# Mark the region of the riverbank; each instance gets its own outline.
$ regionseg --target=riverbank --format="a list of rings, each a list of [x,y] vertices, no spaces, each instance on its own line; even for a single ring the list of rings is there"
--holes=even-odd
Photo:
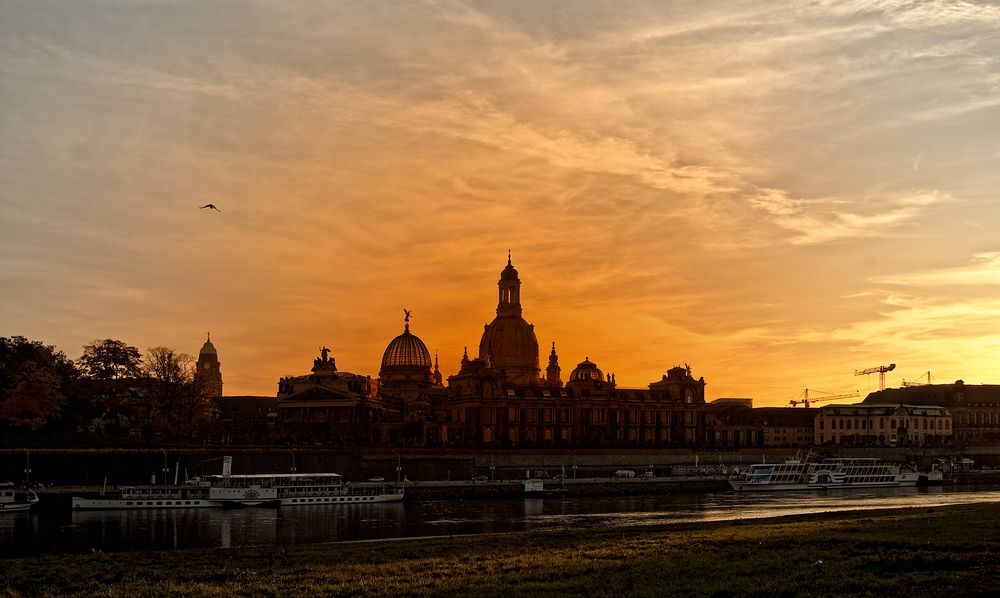
[[[992,594],[1000,571],[1000,511],[995,504],[838,513],[777,519],[606,530],[573,529],[532,533],[335,544],[32,557],[2,561],[6,597],[85,595],[119,596],[346,595],[475,595],[479,596],[556,595],[848,595],[971,596]]]

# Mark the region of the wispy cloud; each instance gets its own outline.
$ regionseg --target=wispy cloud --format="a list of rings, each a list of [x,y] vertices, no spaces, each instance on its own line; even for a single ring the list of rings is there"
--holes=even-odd
[[[914,272],[877,277],[872,281],[881,284],[886,284],[925,288],[963,286],[991,286],[1000,284],[1000,250],[975,254],[965,265],[920,272]]]
[[[496,274],[509,247],[523,272],[527,316],[573,358],[602,353],[621,379],[654,380],[667,360],[700,362],[716,392],[739,395],[741,383],[765,390],[783,383],[766,365],[780,359],[790,379],[833,380],[831,362],[872,349],[865,328],[931,350],[905,328],[907,314],[930,336],[950,317],[977,327],[1000,269],[992,252],[953,268],[940,268],[992,244],[998,121],[994,117],[1000,75],[997,7],[964,2],[732,3],[575,4],[573,12],[538,3],[433,2],[380,6],[348,2],[294,4],[260,1],[237,13],[212,2],[13,4],[0,25],[0,137],[0,270],[18,288],[0,300],[0,324],[75,348],[95,336],[130,332],[138,345],[182,344],[211,327],[225,342],[227,390],[269,392],[275,375],[293,373],[314,345],[334,341],[340,362],[370,372],[398,327],[399,304],[416,307],[423,339],[456,359],[493,312]],[[204,197],[225,204],[220,219],[191,211]],[[969,300],[947,294],[953,284],[966,288]]]
[[[811,245],[842,241],[847,239],[889,235],[905,224],[912,222],[925,213],[926,209],[951,200],[950,196],[934,191],[903,195],[876,203],[876,207],[866,213],[849,212],[850,204],[844,200],[829,199],[807,200],[789,198],[785,192],[768,188],[749,200],[753,206],[772,216],[778,225],[794,233],[792,243],[802,245]]]

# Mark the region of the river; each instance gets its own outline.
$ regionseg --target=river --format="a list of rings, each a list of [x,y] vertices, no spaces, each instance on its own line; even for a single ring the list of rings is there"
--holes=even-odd
[[[689,522],[746,519],[835,511],[1000,502],[1000,489],[953,486],[924,488],[889,488],[763,493],[725,492],[675,495],[553,498],[517,500],[456,500],[371,504],[232,509],[196,509],[74,512],[67,508],[46,507],[44,501],[30,512],[0,514],[0,558],[59,553],[225,547],[393,539],[588,527],[631,527]]]

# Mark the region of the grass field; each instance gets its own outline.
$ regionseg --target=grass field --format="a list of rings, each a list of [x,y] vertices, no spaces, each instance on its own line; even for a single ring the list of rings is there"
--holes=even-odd
[[[440,596],[535,596],[558,595],[601,596],[973,596],[996,595],[1000,584],[1000,504],[882,511],[868,511],[777,519],[621,530],[578,530],[420,540],[296,546],[58,555],[0,561],[1,597],[63,596],[370,596],[393,595]]]

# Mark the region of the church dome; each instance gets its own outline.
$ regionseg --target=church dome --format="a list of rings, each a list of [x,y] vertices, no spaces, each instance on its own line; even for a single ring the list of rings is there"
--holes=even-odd
[[[383,355],[381,367],[384,369],[388,367],[417,367],[430,369],[432,365],[430,354],[425,344],[416,336],[410,333],[408,323],[403,333],[392,340],[388,345]]]
[[[586,357],[584,361],[577,365],[570,375],[569,382],[600,382],[604,381],[604,375],[595,363],[589,361]]]
[[[510,375],[512,369],[531,369],[537,372],[539,368],[539,356],[538,342],[532,325],[519,316],[502,316],[495,319],[485,328],[480,344],[479,356],[487,360],[490,366],[497,369],[506,369]]]
[[[538,382],[540,370],[539,365],[538,343],[532,325],[523,319],[520,301],[520,282],[517,271],[512,265],[510,256],[508,252],[508,263],[501,273],[498,283],[498,294],[497,316],[492,322],[486,325],[480,344],[479,358],[483,359],[488,367],[506,372],[508,382],[515,384],[534,384]]]

